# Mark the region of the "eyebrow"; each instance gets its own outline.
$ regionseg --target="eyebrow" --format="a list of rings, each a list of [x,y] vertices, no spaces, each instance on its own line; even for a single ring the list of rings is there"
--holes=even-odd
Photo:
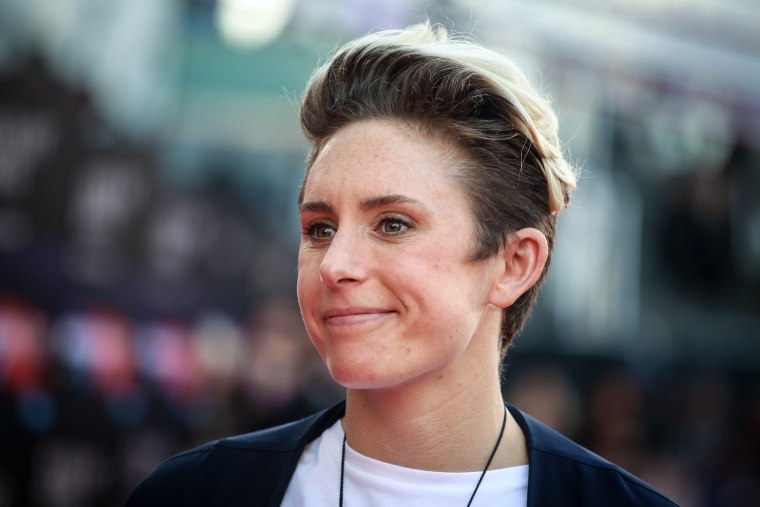
[[[430,211],[427,205],[413,198],[400,194],[391,194],[372,197],[362,200],[360,206],[362,210],[370,210],[394,204],[411,204],[423,207],[426,211]],[[310,201],[302,203],[299,207],[300,213],[313,211],[322,212],[331,212],[333,208],[330,204],[322,200]]]
[[[369,198],[362,201],[360,205],[363,210],[369,210],[394,204],[411,204],[423,207],[427,210],[427,206],[417,200],[407,196],[399,194],[391,194],[389,195],[385,195]]]
[[[299,205],[299,213],[314,211],[321,212],[328,212],[332,211],[332,206],[326,202],[320,200],[318,201],[310,201],[304,202]]]

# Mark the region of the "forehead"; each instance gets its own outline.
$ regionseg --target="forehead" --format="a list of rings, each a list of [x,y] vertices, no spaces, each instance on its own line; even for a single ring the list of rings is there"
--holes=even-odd
[[[340,194],[345,189],[364,188],[374,194],[402,194],[421,190],[423,186],[432,191],[456,192],[457,182],[453,176],[457,162],[454,150],[447,147],[443,142],[422,134],[416,129],[400,122],[389,120],[371,120],[351,124],[341,129],[325,143],[308,171],[303,190],[304,197],[324,197],[319,195],[327,191]]]

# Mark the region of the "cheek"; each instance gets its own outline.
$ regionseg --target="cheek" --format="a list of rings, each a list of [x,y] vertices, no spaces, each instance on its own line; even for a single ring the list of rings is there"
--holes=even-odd
[[[314,259],[300,254],[298,259],[297,276],[297,296],[299,304],[304,320],[308,319],[309,310],[315,305],[316,291],[319,281],[319,273],[315,266]]]
[[[420,324],[435,331],[436,336],[442,336],[446,339],[473,331],[487,303],[487,291],[488,283],[487,274],[481,270],[472,270],[457,257],[450,258],[441,255],[427,259],[423,264],[430,267],[423,272],[417,272],[414,287],[417,300],[422,307],[419,311],[423,317]]]
[[[308,310],[314,303],[314,283],[308,273],[300,269],[299,268],[297,279],[297,299],[305,318]]]
[[[319,272],[322,255],[317,251],[311,250],[303,247],[299,252],[297,262],[297,281],[299,285],[299,289],[302,284],[307,285],[305,284],[313,283],[313,279],[319,279]]]
[[[302,271],[299,265],[299,270],[297,282],[297,297],[303,321],[308,335],[313,344],[322,357],[324,357],[324,348],[318,336],[318,330],[315,322],[314,315],[318,305],[318,288],[313,279],[308,273],[308,271]]]

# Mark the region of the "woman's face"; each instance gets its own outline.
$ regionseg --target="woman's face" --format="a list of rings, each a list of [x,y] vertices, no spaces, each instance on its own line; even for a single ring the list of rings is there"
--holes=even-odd
[[[462,359],[476,341],[488,340],[487,350],[498,356],[497,339],[500,310],[489,304],[490,291],[499,272],[498,257],[474,262],[470,257],[474,249],[473,217],[465,195],[451,176],[451,157],[447,157],[439,145],[396,123],[375,120],[350,125],[337,132],[322,150],[312,165],[305,187],[300,217],[302,230],[298,267],[298,298],[308,333],[336,381],[349,388],[382,388],[398,386],[422,377],[439,378],[467,367]]]

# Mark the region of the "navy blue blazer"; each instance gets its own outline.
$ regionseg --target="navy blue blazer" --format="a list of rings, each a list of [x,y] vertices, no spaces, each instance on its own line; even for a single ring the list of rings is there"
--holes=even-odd
[[[342,417],[345,411],[345,401],[328,409],[297,422],[266,430],[219,440],[180,454],[165,462],[139,484],[127,501],[127,507],[219,506],[274,507],[279,506],[305,446]],[[587,450],[531,417],[508,405],[509,409],[525,435],[529,458],[528,507],[606,507],[677,506],[673,502],[633,475]]]

